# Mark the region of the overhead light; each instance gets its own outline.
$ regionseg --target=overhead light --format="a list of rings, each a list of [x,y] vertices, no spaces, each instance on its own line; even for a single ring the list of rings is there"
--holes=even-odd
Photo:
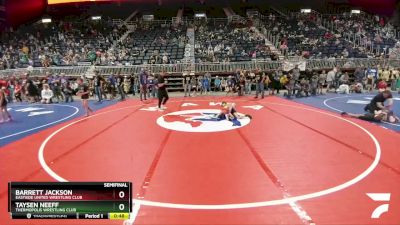
[[[311,9],[301,9],[301,11],[300,9],[301,13],[311,13]]]
[[[361,12],[361,10],[351,10],[351,13],[354,14],[360,14]]]
[[[101,20],[102,17],[100,16],[92,16],[91,19],[94,20]]]
[[[52,22],[51,18],[43,18],[42,21],[42,23],[51,23]]]
[[[144,21],[153,21],[154,19],[154,15],[150,14],[146,15],[142,15],[144,16],[142,17]]]
[[[195,17],[198,18],[205,18],[206,16],[206,14],[204,13],[195,13]]]

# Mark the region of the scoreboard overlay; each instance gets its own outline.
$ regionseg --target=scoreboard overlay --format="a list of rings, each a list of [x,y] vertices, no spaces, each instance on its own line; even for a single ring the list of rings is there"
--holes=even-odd
[[[9,198],[8,211],[13,219],[127,219],[132,209],[132,183],[128,182],[10,182],[8,185],[8,192]]]

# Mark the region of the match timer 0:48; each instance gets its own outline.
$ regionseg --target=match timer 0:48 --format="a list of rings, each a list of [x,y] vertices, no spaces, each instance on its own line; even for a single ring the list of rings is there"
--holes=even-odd
[[[129,182],[10,182],[8,188],[9,203],[8,210],[13,219],[127,219],[132,208],[132,184]]]

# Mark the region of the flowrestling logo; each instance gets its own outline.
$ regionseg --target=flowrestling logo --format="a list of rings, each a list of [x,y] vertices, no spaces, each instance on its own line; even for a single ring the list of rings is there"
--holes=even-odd
[[[245,117],[238,119],[231,120],[227,120],[223,117],[219,117],[220,110],[214,109],[199,109],[195,110],[188,110],[173,112],[162,116],[157,119],[157,124],[164,128],[177,131],[188,132],[218,132],[231,130],[243,127],[250,123],[250,118]]]

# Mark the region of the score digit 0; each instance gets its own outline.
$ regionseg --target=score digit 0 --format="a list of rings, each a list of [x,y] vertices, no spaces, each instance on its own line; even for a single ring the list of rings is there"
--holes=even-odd
[[[120,191],[119,194],[119,196],[122,200],[125,196],[125,195],[124,191]]]

